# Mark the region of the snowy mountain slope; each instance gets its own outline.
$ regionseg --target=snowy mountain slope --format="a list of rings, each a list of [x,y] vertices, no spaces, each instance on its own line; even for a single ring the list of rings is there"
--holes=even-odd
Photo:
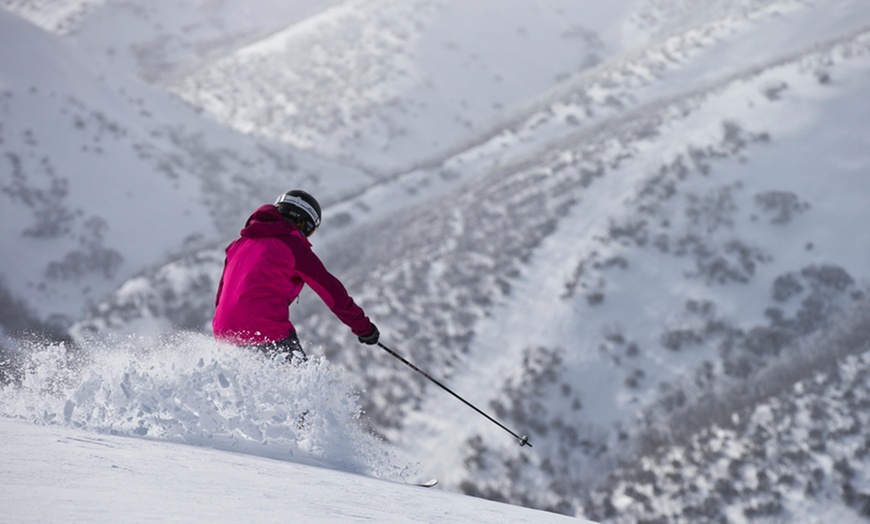
[[[771,363],[791,356],[840,309],[848,309],[866,296],[868,245],[862,233],[868,190],[868,54],[868,4],[855,0],[828,2],[755,1],[698,3],[668,0],[614,6],[612,27],[598,64],[534,89],[503,107],[489,127],[467,129],[452,148],[430,156],[432,144],[403,136],[420,153],[420,169],[383,179],[326,207],[327,223],[314,239],[316,248],[380,326],[385,342],[521,433],[528,433],[535,447],[519,449],[513,439],[375,348],[361,347],[310,294],[292,309],[307,346],[347,372],[375,429],[413,456],[438,458],[424,467],[448,489],[572,514],[587,502],[583,494],[622,457],[646,441],[652,417],[668,417],[696,396],[713,395],[728,387],[752,389]],[[74,331],[117,336],[206,325],[223,253],[215,247],[141,273],[101,303]],[[328,25],[364,12],[360,4],[346,3],[272,37],[292,41],[303,29]],[[396,84],[371,83],[372,94],[322,107],[358,107]],[[475,90],[471,77],[453,75],[456,90]],[[431,12],[445,17],[456,5],[446,2]],[[382,47],[355,49],[381,59]],[[518,55],[523,37],[504,45]],[[425,23],[418,33],[401,33],[400,37],[425,38]],[[403,50],[395,60],[418,64]],[[361,137],[376,137],[363,122]],[[486,112],[472,107],[468,118]],[[384,152],[360,149],[375,158]],[[263,42],[245,48],[263,51]]]
[[[0,13],[0,83],[2,95],[0,134],[2,231],[5,247],[0,256],[2,288],[23,302],[35,318],[63,327],[81,316],[89,306],[141,270],[199,248],[236,230],[249,208],[259,203],[263,190],[276,195],[290,185],[302,183],[319,188],[327,201],[368,182],[368,177],[357,170],[332,165],[277,145],[248,138],[209,122],[179,102],[141,82],[112,72],[54,37],[4,11]]]
[[[148,520],[197,522],[214,520],[334,522],[352,522],[375,519],[380,522],[469,522],[565,522],[565,517],[407,485],[417,478],[413,467],[390,446],[364,433],[365,418],[344,378],[324,360],[313,359],[305,363],[274,362],[216,343],[207,335],[187,335],[161,339],[129,338],[104,346],[79,347],[77,366],[62,366],[66,348],[63,344],[34,344],[18,348],[14,356],[26,363],[13,383],[0,386],[0,431],[7,457],[0,463],[0,496],[5,518],[16,522]]]
[[[618,447],[617,439],[631,434],[631,421],[648,399],[667,394],[659,385],[713,366],[713,382],[748,376],[783,345],[823,321],[826,309],[860,296],[868,250],[854,214],[865,207],[867,157],[863,130],[866,120],[866,35],[857,35],[830,49],[723,85],[706,93],[649,111],[565,143],[512,172],[505,168],[377,227],[390,242],[368,237],[351,242],[352,252],[366,255],[341,269],[351,274],[351,288],[365,287],[364,298],[413,357],[444,375],[463,370],[449,381],[457,391],[469,391],[523,432],[541,436],[532,459],[486,421],[469,425],[469,415],[434,392],[420,410],[402,393],[415,387],[401,371],[373,369],[368,352],[329,352],[330,357],[367,371],[367,388],[379,413],[402,420],[395,407],[406,401],[422,424],[387,433],[399,440],[414,433],[413,446],[424,454],[456,457],[440,464],[480,464],[468,473],[457,467],[451,473],[468,479],[463,489],[495,497],[549,505],[553,489],[569,499],[578,482]],[[776,283],[797,281],[800,292],[778,298]],[[783,340],[764,341],[782,327]],[[536,477],[528,462],[540,464],[541,478]],[[809,318],[808,325],[785,328]],[[387,379],[398,384],[384,392]]]
[[[789,0],[748,0],[740,2],[611,2],[605,6],[552,1],[544,4],[428,1],[414,2],[346,2],[262,41],[251,44],[179,80],[174,90],[187,100],[238,129],[268,136],[385,174],[405,171],[414,166],[436,165],[553,102],[553,93],[578,92],[578,85],[591,88],[578,93],[596,102],[596,84],[631,83],[665,84],[667,90],[684,93],[709,78],[712,83],[770,57],[759,49],[746,56],[732,31],[746,32],[746,22],[767,33],[773,28],[780,38],[770,50],[780,58],[790,46],[807,46],[806,33],[819,42],[842,31],[842,19],[863,24],[852,8],[832,10],[820,3],[808,4]],[[677,81],[660,82],[658,78],[675,60],[704,51],[710,56],[693,61],[704,68]],[[609,105],[633,104],[633,97],[614,93],[598,101]],[[725,56],[715,53],[725,40]],[[649,95],[663,96],[648,86]],[[625,69],[614,67],[627,61]]]
[[[428,403],[419,411],[422,428],[411,432],[433,436],[426,452],[455,454],[461,440],[468,437],[468,451],[448,462],[478,464],[466,474],[466,491],[517,500],[531,500],[545,483],[570,500],[615,450],[628,445],[634,418],[655,397],[678,403],[684,392],[670,388],[669,382],[699,380],[709,388],[719,381],[748,378],[771,357],[823,321],[828,309],[862,296],[870,247],[863,242],[855,212],[865,208],[867,160],[862,129],[866,120],[866,71],[840,84],[851,86],[817,110],[816,119],[799,133],[789,128],[808,99],[796,93],[802,84],[818,94],[813,73],[806,72],[804,83],[788,75],[795,102],[774,109],[752,101],[751,115],[741,120],[736,89],[725,90],[686,121],[669,125],[692,127],[694,140],[686,150],[659,164],[663,147],[644,145],[616,150],[628,159],[602,170],[610,192],[589,192],[556,229],[522,273],[513,296],[527,307],[505,306],[475,328],[470,357],[457,366],[463,373],[451,381],[457,389],[488,392],[496,412],[537,437],[542,479],[536,479],[525,453],[514,451],[489,427],[476,438],[468,427],[455,423],[460,414]],[[746,135],[738,122],[759,123],[771,108],[779,117],[770,118],[771,124]],[[772,80],[763,76],[748,83],[760,94]],[[657,128],[653,143],[668,144],[670,132]],[[699,136],[715,136],[718,121],[722,142],[704,143]],[[502,384],[483,378],[510,375],[514,376]],[[552,492],[536,504],[551,505]],[[518,476],[508,489],[503,478]],[[749,145],[766,134],[771,139]],[[795,295],[785,291],[793,281]]]
[[[444,158],[445,153],[467,146],[467,137],[481,132],[481,126],[518,102],[534,96],[562,78],[599,61],[606,36],[600,36],[590,23],[608,27],[624,12],[624,2],[602,10],[564,1],[536,3],[493,1],[465,2],[384,0],[375,2],[347,1],[261,41],[252,43],[180,79],[173,88],[181,97],[241,131],[264,135],[384,174],[403,172],[411,167]]]
[[[30,1],[0,0],[0,4],[46,30],[59,35],[95,59],[104,62],[113,69],[128,73],[154,83],[162,84],[212,58],[310,16],[334,3],[327,0],[299,0],[261,1],[256,4],[207,0],[147,3],[124,0]]]
[[[410,466],[387,446],[365,432],[356,396],[339,372],[322,359],[290,364],[215,343],[211,336],[191,334],[164,335],[159,337],[131,336],[105,343],[71,348],[63,343],[19,342],[7,356],[17,365],[3,369],[12,372],[0,390],[3,415],[43,424],[62,424],[86,431],[177,442],[322,466],[326,465],[361,474],[394,479]]]
[[[437,170],[414,172],[326,211],[354,216],[341,234],[326,230],[316,245],[383,329],[386,342],[532,438],[535,450],[518,450],[511,439],[475,416],[384,355],[347,347],[354,343],[312,297],[293,307],[308,340],[328,357],[359,374],[364,404],[380,430],[418,455],[450,457],[431,467],[448,488],[571,512],[579,488],[612,460],[612,452],[633,435],[634,421],[654,399],[680,399],[680,392],[668,384],[703,376],[709,385],[750,377],[792,341],[819,327],[830,309],[847,305],[860,295],[868,249],[859,232],[867,187],[866,127],[867,41],[855,3],[844,2],[817,47],[814,37],[781,47],[783,30],[767,34],[762,23],[747,21],[712,26],[719,36],[700,49],[705,30],[670,39],[612,70],[603,68],[600,81],[591,98],[566,89],[552,105]],[[728,51],[728,33],[743,47],[765,49],[763,60],[740,63],[687,89],[685,81],[697,64]],[[810,4],[787,19],[811,24],[822,5]],[[214,274],[220,271],[220,252],[208,257]],[[364,213],[383,201],[389,210],[380,215]],[[783,23],[795,37],[807,26]],[[92,321],[99,325],[114,309]],[[782,23],[770,13],[764,22]],[[611,97],[631,103],[610,105]]]
[[[870,513],[870,480],[868,476],[867,403],[870,398],[868,374],[867,331],[868,317],[865,303],[862,318],[845,332],[817,341],[817,352],[810,360],[787,363],[785,369],[804,368],[805,379],[793,384],[770,375],[764,387],[779,391],[751,402],[736,399],[749,396],[746,392],[729,392],[732,399],[715,406],[720,401],[700,400],[693,409],[720,414],[716,423],[666,444],[637,463],[624,466],[585,499],[585,514],[602,522],[628,522],[662,519],[672,522],[713,521],[724,518],[733,523],[768,518],[794,522],[865,522]],[[847,355],[835,362],[822,358],[826,352]]]
[[[46,30],[59,33],[64,33],[71,30],[81,19],[94,9],[104,5],[105,0],[77,0],[73,1],[59,0],[3,0],[0,4],[4,9],[14,12]]]
[[[685,35],[668,39],[635,56],[614,61],[542,98],[543,107],[480,146],[456,156],[437,168],[411,172],[390,183],[381,184],[331,209],[322,236],[330,235],[336,226],[346,227],[381,218],[403,205],[413,206],[422,199],[459,183],[466,177],[545,154],[547,146],[560,140],[571,142],[584,129],[610,124],[612,118],[627,118],[710,88],[708,77],[696,81],[700,87],[694,87],[686,81],[699,76],[696,64],[716,64],[717,76],[726,83],[741,68],[748,74],[796,57],[795,50],[811,51],[823,41],[826,48],[837,43],[837,30],[848,38],[855,27],[864,27],[856,2],[845,2],[841,8],[830,10],[826,6],[811,4],[796,12],[792,2],[759,2],[747,5],[767,7],[765,11],[750,10],[752,22],[740,17],[688,30]],[[751,63],[722,61],[720,56],[736,46],[751,48],[771,37],[777,45],[760,46],[767,50],[759,59],[753,56]],[[832,22],[820,23],[819,11],[836,13]],[[792,8],[785,20],[780,14],[783,5]],[[798,37],[807,34],[813,35],[808,40]],[[788,42],[783,51],[780,44],[783,40]],[[771,23],[777,30],[772,32],[768,27]],[[629,111],[629,117],[618,116]]]
[[[20,523],[55,521],[99,522],[112,521],[139,522],[160,521],[189,522],[238,521],[275,522],[476,522],[582,522],[568,517],[446,492],[393,483],[358,475],[243,454],[223,452],[201,447],[91,433],[55,426],[41,426],[0,417],[0,433],[8,454],[0,466],[0,502],[4,509],[4,517]]]

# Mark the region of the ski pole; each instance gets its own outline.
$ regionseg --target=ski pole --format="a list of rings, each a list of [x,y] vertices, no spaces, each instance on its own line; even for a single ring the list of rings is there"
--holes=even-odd
[[[509,433],[519,441],[520,446],[526,446],[533,447],[529,441],[528,436],[520,436],[506,427],[502,424],[473,405],[453,391],[410,362],[400,355],[380,342],[377,342],[377,345],[393,356],[437,385],[492,422]]]

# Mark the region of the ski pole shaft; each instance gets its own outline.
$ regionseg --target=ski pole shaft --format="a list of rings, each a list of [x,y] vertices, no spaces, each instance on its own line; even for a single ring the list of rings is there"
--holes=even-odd
[[[468,406],[519,440],[520,446],[526,446],[533,447],[529,441],[528,436],[520,436],[506,427],[502,424],[472,404],[443,384],[428,374],[382,343],[378,341],[377,345],[388,353],[426,378],[461,401]]]

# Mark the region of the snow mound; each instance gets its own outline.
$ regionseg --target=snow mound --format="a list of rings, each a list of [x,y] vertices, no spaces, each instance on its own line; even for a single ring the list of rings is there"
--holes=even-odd
[[[358,397],[325,358],[287,362],[219,343],[203,335],[177,333],[159,340],[131,337],[123,341],[91,343],[80,349],[72,349],[61,343],[22,342],[16,362],[0,363],[14,379],[0,390],[0,415],[26,419],[39,424],[55,424],[102,433],[183,443],[325,467],[395,480],[413,473],[392,448],[366,430]]]

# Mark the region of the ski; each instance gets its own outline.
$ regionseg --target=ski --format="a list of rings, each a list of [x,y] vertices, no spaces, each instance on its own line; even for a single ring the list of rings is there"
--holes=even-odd
[[[419,487],[428,488],[432,487],[438,484],[438,480],[434,478],[421,483],[414,483],[414,485]]]

